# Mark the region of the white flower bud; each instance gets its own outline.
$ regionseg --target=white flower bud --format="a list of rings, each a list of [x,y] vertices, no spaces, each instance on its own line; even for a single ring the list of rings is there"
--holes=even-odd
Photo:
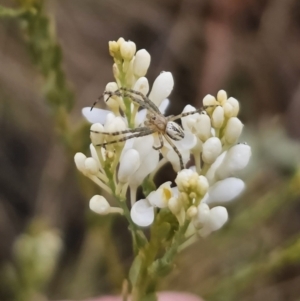
[[[110,205],[104,197],[100,195],[95,195],[90,199],[89,206],[91,210],[98,214],[105,215],[109,213],[110,213]]]
[[[233,113],[232,114],[234,115],[231,115],[236,117],[238,115],[239,111],[239,104],[238,100],[232,97],[231,97],[227,100],[227,104],[228,102],[231,106],[232,104],[233,109]]]
[[[245,183],[240,179],[232,177],[222,180],[217,182],[213,185],[210,187],[208,192],[209,196],[207,200],[206,199],[207,204],[216,203],[222,203],[230,201],[234,199],[241,194],[245,187]]]
[[[216,101],[215,97],[209,94],[207,95],[203,98],[203,105],[206,106],[216,105]]]
[[[90,131],[90,137],[93,144],[94,145],[98,145],[102,143],[103,143],[104,139],[104,135],[102,133],[104,130],[104,128],[102,124],[98,123],[95,123],[91,126]]]
[[[120,164],[118,172],[118,178],[121,183],[125,183],[128,182],[129,177],[139,168],[140,164],[140,157],[138,152],[134,149],[128,149],[122,156],[120,162]]]
[[[149,99],[153,102],[159,107],[163,100],[169,96],[173,89],[174,83],[173,77],[171,72],[162,72],[155,80],[153,84],[151,92],[149,95]]]
[[[97,108],[93,108],[91,111],[91,107],[86,107],[82,109],[82,113],[89,123],[99,123],[104,124],[107,116],[110,112],[110,111]]]
[[[179,213],[182,207],[182,206],[178,198],[176,197],[172,197],[169,199],[168,206],[168,207],[173,214],[176,215]]]
[[[151,225],[153,223],[154,219],[154,209],[149,203],[146,199],[142,199],[134,203],[134,204],[131,209],[130,215],[133,222],[137,225],[142,227],[146,227]]]
[[[236,143],[241,134],[243,127],[243,125],[240,120],[236,117],[231,117],[228,121],[227,125],[226,126],[224,136],[227,143],[232,144]]]
[[[212,164],[222,152],[222,145],[220,139],[216,137],[212,137],[208,139],[207,139],[203,146],[202,158],[204,162],[208,164]]]
[[[118,67],[116,63],[114,63],[112,68],[113,74],[115,79],[118,80],[120,76],[120,69],[119,71]]]
[[[217,99],[218,101],[221,105],[225,104],[225,103],[227,99],[227,94],[224,90],[220,90],[217,95]]]
[[[228,119],[231,117],[234,117],[234,109],[232,105],[230,103],[226,102],[223,106],[224,112],[225,117]]]
[[[209,218],[210,214],[210,209],[208,205],[206,203],[202,202],[201,202],[198,207],[197,214],[193,220],[193,223],[196,228],[200,228],[201,227],[206,223]]]
[[[197,135],[202,141],[206,141],[211,135],[211,121],[208,115],[206,114],[200,114],[200,115],[197,121]]]
[[[99,171],[99,167],[97,162],[94,158],[90,157],[85,160],[85,165],[86,171],[93,175],[96,175]]]
[[[78,170],[84,173],[86,173],[85,163],[86,157],[83,153],[78,152],[78,153],[75,154],[74,159],[76,166]]]
[[[142,94],[146,96],[148,94],[149,90],[149,86],[148,79],[145,77],[140,77],[136,82],[133,88],[133,90],[141,92]]]
[[[204,225],[204,226],[199,232],[201,236],[205,237],[210,234],[210,233],[219,229],[225,224],[228,219],[228,213],[225,207],[220,206],[216,206],[218,207],[215,207],[210,210],[210,214],[208,219]]]
[[[119,50],[119,44],[115,41],[109,41],[109,51],[111,56],[114,56]]]
[[[212,114],[212,124],[214,128],[218,129],[222,127],[224,120],[224,111],[223,107],[219,106],[215,108]]]
[[[207,193],[209,186],[208,180],[207,180],[205,176],[201,175],[199,176],[198,177],[198,181],[197,185],[198,187],[198,191],[200,195],[205,195]]]
[[[120,49],[121,46],[125,41],[123,37],[120,37],[117,42],[117,43]]]
[[[196,216],[198,212],[198,210],[196,206],[193,205],[189,207],[186,213],[188,218],[192,219],[192,218]]]
[[[220,180],[235,175],[235,173],[245,168],[247,165],[251,156],[251,149],[249,145],[242,144],[238,144],[230,148],[227,152],[222,162],[215,172],[215,177]]]
[[[126,60],[130,61],[133,57],[135,53],[136,48],[135,43],[129,41],[129,42],[124,41],[121,45],[120,48],[120,52],[123,59]]]
[[[139,77],[145,76],[145,74],[146,74],[150,64],[151,58],[150,54],[144,49],[137,51],[137,53],[136,53],[133,65],[133,71],[136,76]]]

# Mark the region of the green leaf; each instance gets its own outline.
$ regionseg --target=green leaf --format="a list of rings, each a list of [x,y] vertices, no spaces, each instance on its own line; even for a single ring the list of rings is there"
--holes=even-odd
[[[142,264],[142,260],[140,256],[136,256],[131,266],[129,273],[129,278],[132,286],[135,286],[137,283],[141,270]]]

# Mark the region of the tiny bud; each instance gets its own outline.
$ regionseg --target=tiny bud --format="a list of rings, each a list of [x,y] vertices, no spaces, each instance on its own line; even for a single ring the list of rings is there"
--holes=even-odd
[[[97,162],[94,158],[90,157],[85,160],[85,167],[87,171],[88,172],[93,175],[96,175],[99,171],[99,167]]]
[[[142,50],[137,51],[135,57],[133,65],[133,71],[136,76],[139,77],[145,76],[150,65],[151,57],[149,53],[144,49],[140,49]]]
[[[224,120],[224,111],[223,107],[219,106],[218,107],[217,106],[213,112],[212,117],[212,124],[214,128],[218,129],[222,127]]]
[[[120,49],[121,55],[124,60],[130,61],[133,57],[135,53],[135,48],[136,50],[135,44],[132,42],[127,42],[125,41],[121,44]]]
[[[227,99],[227,94],[224,90],[220,90],[217,95],[217,99],[218,101],[221,105],[225,104],[225,103]]]
[[[154,219],[154,209],[149,203],[146,199],[142,199],[134,203],[134,204],[131,209],[130,215],[133,222],[137,225],[142,227],[146,227],[151,225],[153,223]]]
[[[202,158],[204,162],[208,164],[212,164],[221,153],[222,151],[222,145],[220,139],[216,137],[212,137],[208,139],[207,139],[203,146]]]
[[[194,206],[189,207],[187,211],[187,217],[191,219],[192,218],[196,216],[198,212],[197,207],[193,205]]]
[[[216,101],[215,97],[209,94],[207,95],[203,98],[203,105],[206,106],[216,105]]]
[[[230,103],[226,102],[223,106],[224,112],[225,117],[229,119],[230,117],[234,117],[234,109],[232,105]]]
[[[104,135],[102,133],[104,130],[104,128],[102,124],[98,123],[95,123],[91,126],[90,131],[90,137],[93,144],[94,145],[98,145],[102,143],[103,143],[104,139]]]
[[[118,46],[121,47],[121,46],[125,41],[123,37],[120,37],[117,42]]]
[[[89,206],[91,210],[98,214],[105,215],[109,213],[110,213],[110,205],[104,197],[100,195],[95,195],[90,199]]]
[[[174,197],[171,197],[168,202],[168,207],[173,214],[176,215],[179,213],[182,207],[180,202],[178,198]]]
[[[241,134],[243,127],[243,125],[241,121],[236,117],[231,117],[228,121],[226,126],[224,135],[225,139],[228,144],[232,144],[236,143]]]
[[[233,114],[232,116],[236,117],[238,115],[239,111],[239,104],[238,100],[232,97],[230,97],[227,101],[227,103],[231,104],[233,108]]]
[[[200,194],[201,195],[205,195],[207,193],[209,186],[209,185],[208,181],[206,177],[202,175],[201,174],[198,178],[198,191]]]
[[[202,202],[201,202],[198,207],[197,213],[197,217],[195,221],[194,222],[195,226],[199,227],[200,225],[198,224],[201,224],[201,226],[208,220],[210,213],[210,209],[208,205],[206,203]]]
[[[197,131],[197,135],[202,141],[206,141],[211,135],[211,121],[208,115],[206,114],[200,114],[198,119],[197,122],[197,128],[196,126]]]
[[[115,41],[109,41],[109,52],[112,57],[116,56],[115,55],[119,50],[119,46],[117,42]]]
[[[113,66],[112,70],[115,78],[116,80],[119,79],[120,75],[120,72],[118,68],[117,64],[114,63]]]
[[[75,154],[74,159],[76,166],[78,170],[84,173],[86,172],[85,164],[86,156],[82,153],[79,152]]]

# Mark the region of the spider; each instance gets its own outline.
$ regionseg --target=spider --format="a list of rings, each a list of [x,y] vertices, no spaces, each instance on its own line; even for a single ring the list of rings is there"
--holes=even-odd
[[[172,140],[178,141],[184,138],[184,132],[180,125],[173,121],[186,116],[201,112],[210,107],[215,107],[215,105],[204,106],[203,108],[188,112],[177,115],[165,116],[161,113],[156,105],[148,98],[143,94],[141,92],[122,87],[113,92],[109,91],[105,91],[102,96],[108,95],[109,96],[107,100],[112,96],[127,97],[135,104],[148,110],[144,124],[145,125],[139,127],[122,131],[112,132],[102,132],[92,131],[90,132],[114,136],[125,134],[131,134],[121,138],[111,141],[95,145],[104,147],[109,144],[119,143],[134,138],[143,137],[157,132],[160,144],[159,146],[151,146],[156,150],[160,150],[164,145],[163,137],[169,143],[179,157],[180,164],[180,168],[184,169],[183,159],[181,153],[175,145]],[[95,102],[91,109],[94,107],[97,102]]]

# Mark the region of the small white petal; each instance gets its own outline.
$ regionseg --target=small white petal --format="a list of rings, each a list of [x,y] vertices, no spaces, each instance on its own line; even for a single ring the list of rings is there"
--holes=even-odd
[[[108,214],[110,211],[110,205],[104,197],[100,195],[96,195],[92,197],[89,203],[89,205],[90,209],[96,213],[103,215]]]
[[[143,199],[138,201],[132,206],[130,214],[131,216],[132,221],[137,225],[142,227],[146,227],[151,225],[153,223],[154,219],[154,209],[149,203],[146,199]]]
[[[216,174],[216,172],[223,162],[227,153],[228,152],[223,152],[215,161],[210,167],[207,172],[206,175],[207,181],[208,179],[209,184],[211,184],[215,182]]]
[[[99,123],[104,124],[107,116],[110,112],[111,113],[110,111],[97,108],[93,108],[91,111],[91,107],[86,107],[82,109],[82,113],[85,118],[86,118],[88,122],[93,123]]]
[[[173,90],[174,82],[171,72],[162,72],[155,80],[152,87],[151,93],[149,94],[149,98],[155,105],[159,107],[164,99],[168,97],[172,91]]]
[[[232,147],[228,150],[224,159],[215,172],[215,177],[220,180],[228,177],[233,176],[239,171],[245,168],[247,165],[250,159],[251,155],[251,149],[249,145],[241,144],[239,144]]]
[[[166,99],[163,100],[159,107],[159,111],[163,114],[165,114],[166,110],[168,107],[170,103],[170,100],[166,98]]]
[[[136,76],[139,77],[145,76],[145,74],[146,74],[150,64],[151,58],[150,54],[144,49],[140,49],[142,50],[137,51],[135,57],[133,65],[133,71]]]
[[[202,225],[206,223],[209,218],[210,214],[210,209],[208,205],[205,203],[203,202],[202,201],[198,207],[198,211],[196,219],[194,221],[195,226],[202,224]]]
[[[245,187],[245,183],[240,179],[232,177],[222,180],[217,182],[213,185],[210,187],[208,192],[209,196],[207,201],[207,204],[216,203],[221,203],[230,201],[234,199],[239,195],[241,194]]]
[[[133,186],[138,186],[142,183],[146,176],[152,172],[156,167],[158,163],[159,159],[159,152],[155,151],[151,146],[150,152],[148,152],[146,156],[142,157],[140,153],[140,158],[141,162],[139,167],[135,173],[133,173],[129,179],[129,184]]]
[[[123,183],[128,182],[129,177],[139,168],[140,164],[140,157],[138,152],[134,149],[129,149],[124,154],[123,152],[120,160],[120,164],[118,172],[118,177],[119,181]]]
[[[147,197],[147,199],[152,206],[160,208],[164,208],[168,206],[168,203],[170,199],[172,196],[171,182],[170,181],[161,185],[156,191],[152,191]]]
[[[197,139],[195,135],[188,131],[184,131],[184,138],[178,141],[174,141],[173,139],[173,142],[177,147],[180,150],[190,150],[196,145],[197,141]]]
[[[200,235],[204,237],[208,236],[210,233],[219,229],[225,224],[228,219],[228,213],[225,207],[220,206],[216,206],[218,207],[215,207],[210,210],[210,214],[208,219],[204,225],[204,226],[199,232]]]

